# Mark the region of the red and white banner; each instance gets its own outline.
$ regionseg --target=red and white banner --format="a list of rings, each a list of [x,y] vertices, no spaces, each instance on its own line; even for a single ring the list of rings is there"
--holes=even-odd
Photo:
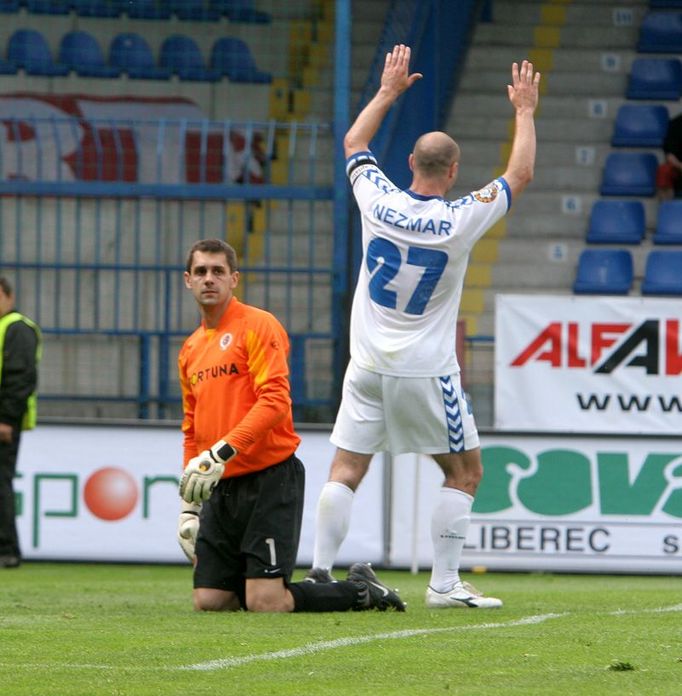
[[[682,321],[679,300],[651,298],[498,295],[496,301],[495,368],[495,427],[514,430],[674,434],[682,433]]]
[[[46,181],[98,181],[176,184],[181,183],[262,183],[264,158],[262,133],[233,128],[227,129],[217,122],[208,122],[200,107],[190,100],[182,98],[96,97],[81,95],[50,95],[19,93],[0,96],[0,175],[5,180]]]

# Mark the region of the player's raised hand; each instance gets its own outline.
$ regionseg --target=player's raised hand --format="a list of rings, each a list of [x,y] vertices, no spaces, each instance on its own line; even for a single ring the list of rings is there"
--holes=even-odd
[[[398,95],[405,91],[424,76],[420,73],[409,73],[409,66],[411,55],[411,50],[409,46],[400,44],[395,46],[393,50],[386,55],[384,67],[381,79],[381,87]]]
[[[512,84],[507,86],[510,101],[516,110],[529,110],[533,112],[537,106],[539,93],[540,73],[533,71],[533,64],[526,60],[523,60],[520,67],[516,62],[512,64]]]

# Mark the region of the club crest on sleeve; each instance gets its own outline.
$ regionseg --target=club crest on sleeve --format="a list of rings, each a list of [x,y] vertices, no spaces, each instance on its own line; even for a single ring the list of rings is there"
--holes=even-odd
[[[490,184],[484,188],[474,192],[473,193],[474,198],[478,201],[482,203],[488,203],[493,202],[496,198],[498,194],[498,188],[494,184]]]

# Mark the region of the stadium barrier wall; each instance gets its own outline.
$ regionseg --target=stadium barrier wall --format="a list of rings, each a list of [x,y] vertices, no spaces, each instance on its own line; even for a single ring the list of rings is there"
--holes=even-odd
[[[485,475],[477,496],[464,556],[463,567],[493,570],[673,574],[682,574],[682,436],[655,437],[594,434],[508,433],[482,429],[481,438]],[[177,488],[181,466],[182,439],[178,424],[134,422],[116,424],[48,422],[25,434],[20,454],[16,484],[19,535],[26,560],[168,563],[184,562],[175,534],[179,502]],[[443,477],[429,458],[409,454],[393,458],[378,454],[357,494],[349,534],[339,553],[339,567],[362,559],[384,567],[427,569],[431,563],[430,515]],[[333,453],[328,427],[300,426],[302,441],[298,454],[307,468],[306,499],[298,564],[307,567],[312,560],[316,500],[326,478]]]

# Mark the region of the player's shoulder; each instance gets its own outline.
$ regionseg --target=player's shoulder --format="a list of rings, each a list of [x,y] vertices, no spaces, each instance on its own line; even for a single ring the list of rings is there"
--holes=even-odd
[[[274,314],[267,310],[249,304],[241,303],[239,308],[243,319],[251,326],[255,328],[259,326],[279,329],[284,330],[280,320]]]
[[[444,204],[451,209],[457,209],[467,207],[478,204],[490,204],[495,202],[503,196],[504,196],[509,207],[511,200],[511,192],[508,184],[503,177],[498,177],[483,187],[453,200],[444,201]]]

